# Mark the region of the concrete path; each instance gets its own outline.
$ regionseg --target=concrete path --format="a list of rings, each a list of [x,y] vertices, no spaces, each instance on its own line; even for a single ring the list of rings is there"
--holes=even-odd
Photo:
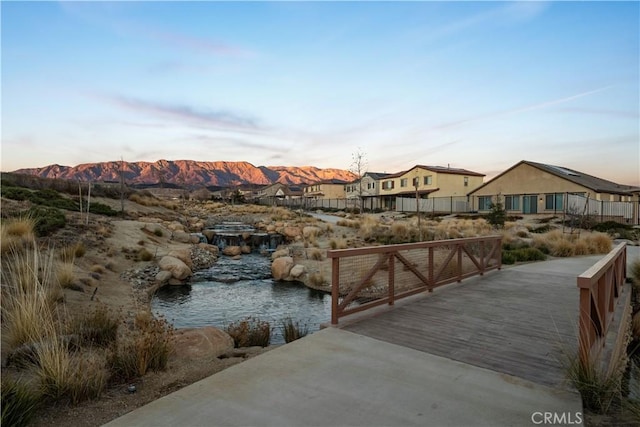
[[[570,413],[576,422],[575,414],[582,411],[581,401],[577,392],[561,391],[509,376],[337,329],[329,328],[241,363],[153,402],[111,422],[106,426],[388,426],[532,426],[532,417],[543,417],[539,413],[550,412],[559,414]]]
[[[582,425],[582,404],[578,392],[548,387],[502,373],[452,360],[339,329],[328,328],[238,364],[133,411],[111,422],[107,426],[423,426],[528,426],[540,424],[545,412],[560,415],[571,425]],[[550,270],[558,273],[576,276],[595,262],[598,257],[580,257],[524,265],[516,268],[531,272]],[[636,258],[640,252],[635,248],[630,251],[629,261]]]

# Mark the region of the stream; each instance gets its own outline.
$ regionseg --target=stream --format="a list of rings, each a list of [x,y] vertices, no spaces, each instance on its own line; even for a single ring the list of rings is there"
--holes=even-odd
[[[329,322],[331,317],[331,295],[310,289],[300,282],[275,282],[271,276],[271,258],[256,254],[249,254],[237,260],[222,256],[211,268],[195,273],[189,284],[181,286],[165,286],[158,290],[151,300],[151,307],[155,316],[162,315],[177,328],[212,326],[224,329],[231,323],[251,317],[270,322],[273,332],[271,344],[285,343],[280,330],[282,321],[288,317],[308,327],[309,333],[317,332],[321,323]]]

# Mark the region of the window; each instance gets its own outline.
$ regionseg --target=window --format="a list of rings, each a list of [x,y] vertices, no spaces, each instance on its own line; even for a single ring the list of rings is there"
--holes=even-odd
[[[504,206],[505,210],[520,210],[519,201],[520,203],[520,196],[516,195],[513,195],[509,196],[505,196],[505,201]]]
[[[400,186],[403,187],[407,187],[408,178],[404,178],[400,180]]]
[[[367,183],[367,188],[368,190],[371,189],[371,183]]]
[[[468,177],[464,177],[464,186],[467,187],[469,183],[469,179]]]
[[[552,194],[545,194],[545,210],[562,210],[563,206],[564,194],[562,193],[556,193]]]
[[[478,210],[490,210],[492,201],[492,197],[490,196],[479,196],[478,201]]]
[[[432,183],[432,176],[430,175],[428,176],[424,176],[424,185],[431,185]]]
[[[416,177],[412,179],[412,183],[413,187],[418,187],[419,185],[419,179],[420,178]]]
[[[390,180],[392,181],[384,181],[382,185],[382,188],[386,190],[389,190],[394,188],[394,181]]]

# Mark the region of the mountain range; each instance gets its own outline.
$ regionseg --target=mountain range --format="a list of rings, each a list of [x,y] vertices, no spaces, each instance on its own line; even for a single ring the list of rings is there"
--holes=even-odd
[[[289,185],[309,184],[315,182],[335,179],[345,181],[353,181],[357,176],[350,171],[330,168],[322,169],[311,166],[294,167],[286,166],[255,166],[247,162],[236,162],[218,161],[210,162],[187,160],[159,160],[155,162],[125,162],[117,161],[82,164],[75,166],[63,166],[55,164],[39,168],[16,169],[13,173],[33,175],[45,178],[54,178],[80,181],[107,182],[118,182],[122,173],[127,184],[150,184],[167,183],[190,187],[205,186],[215,186],[224,187],[253,184],[266,185],[278,182]]]

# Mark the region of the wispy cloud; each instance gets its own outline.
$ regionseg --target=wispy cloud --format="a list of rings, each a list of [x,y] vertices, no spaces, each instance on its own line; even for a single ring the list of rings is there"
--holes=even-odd
[[[565,103],[604,91],[612,87],[613,86],[607,86],[596,89],[565,97],[525,106],[502,111],[493,112],[446,123],[433,127],[434,130],[439,130],[456,127],[474,122],[479,122],[491,119],[542,109],[556,105]]]
[[[229,43],[201,37],[196,37],[185,34],[163,30],[151,30],[145,33],[151,38],[174,46],[183,49],[187,49],[203,53],[224,56],[241,57],[246,58],[256,55],[251,51]]]
[[[209,110],[199,109],[186,105],[173,105],[127,97],[116,95],[98,96],[124,109],[147,114],[160,119],[170,119],[184,125],[196,126],[209,128],[251,132],[267,130],[259,125],[256,119],[248,115],[224,110]]]

